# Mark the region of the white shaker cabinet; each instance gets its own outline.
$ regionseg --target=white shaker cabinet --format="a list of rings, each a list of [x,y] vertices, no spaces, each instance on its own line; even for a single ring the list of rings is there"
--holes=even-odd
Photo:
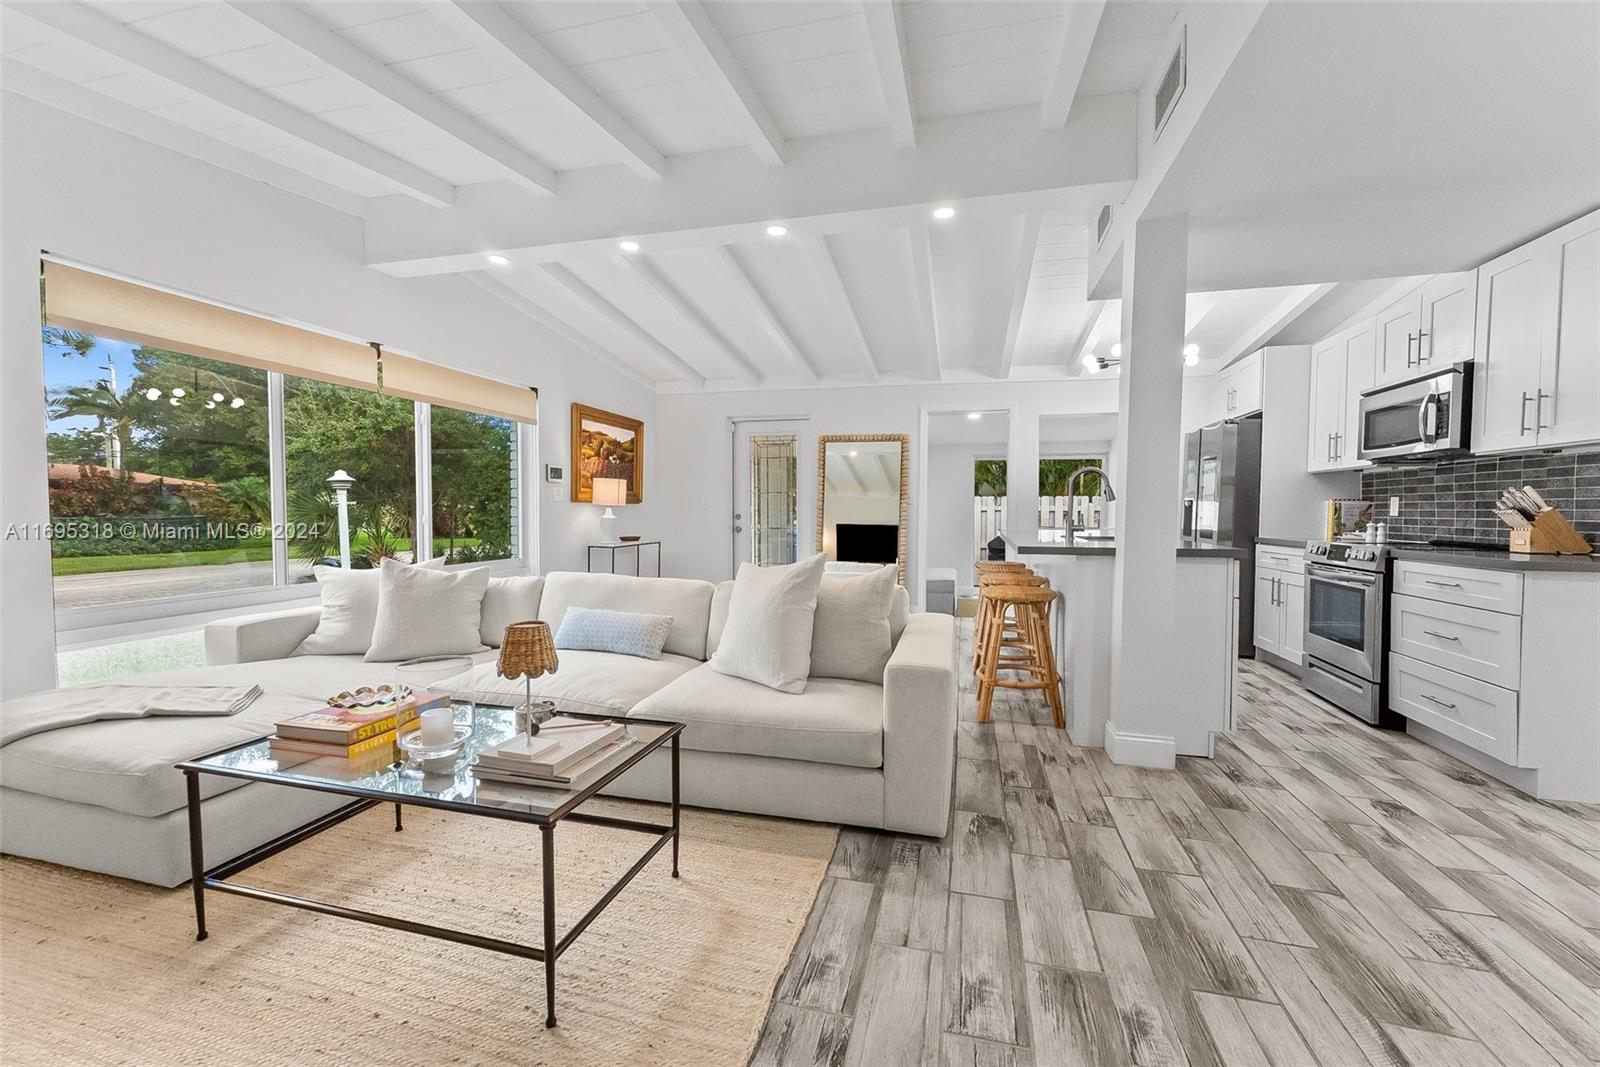
[[[1472,359],[1475,324],[1476,273],[1471,271],[1436,276],[1420,287],[1379,311],[1374,319],[1375,347],[1375,383],[1385,383],[1403,379],[1426,370]]]
[[[1263,378],[1262,353],[1256,352],[1234,363],[1218,374],[1216,382],[1216,402],[1218,417],[1222,419],[1238,418],[1263,410]]]
[[[1479,453],[1559,446],[1600,440],[1600,333],[1597,328],[1597,303],[1600,299],[1600,212],[1594,212],[1479,267],[1475,339],[1475,432],[1472,449]]]
[[[1256,580],[1253,642],[1258,652],[1264,652],[1296,666],[1303,664],[1305,597],[1304,559],[1302,550],[1261,546],[1256,549]]]
[[[1372,322],[1361,322],[1312,346],[1312,360],[1307,468],[1311,472],[1354,469],[1367,465],[1358,458],[1360,419],[1360,393],[1373,385],[1375,328]]]

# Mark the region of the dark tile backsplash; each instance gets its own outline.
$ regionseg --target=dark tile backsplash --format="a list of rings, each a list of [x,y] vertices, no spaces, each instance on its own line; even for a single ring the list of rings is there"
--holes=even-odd
[[[1592,543],[1600,546],[1600,451],[1569,454],[1536,454],[1369,468],[1361,473],[1362,498],[1373,502],[1379,519],[1388,523],[1390,540],[1420,540],[1443,539],[1503,543],[1509,531],[1493,513],[1500,489],[1510,485],[1532,485],[1553,505],[1559,508]],[[1400,497],[1400,516],[1387,516],[1389,498]]]

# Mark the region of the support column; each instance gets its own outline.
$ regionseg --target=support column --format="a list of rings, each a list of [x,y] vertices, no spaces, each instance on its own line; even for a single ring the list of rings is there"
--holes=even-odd
[[[1170,652],[1181,638],[1174,624],[1180,511],[1180,471],[1175,459],[1180,451],[1187,255],[1187,217],[1138,219],[1124,245],[1117,457],[1118,544],[1113,571],[1111,713],[1104,732],[1106,753],[1115,763],[1169,768],[1175,765],[1176,747],[1170,720],[1184,710],[1174,702]]]
[[[1025,405],[1020,405],[1012,414],[1008,437],[1007,464],[1007,533],[1015,542],[1027,544],[1036,543],[1038,539],[1038,472],[1040,453],[1038,416]]]

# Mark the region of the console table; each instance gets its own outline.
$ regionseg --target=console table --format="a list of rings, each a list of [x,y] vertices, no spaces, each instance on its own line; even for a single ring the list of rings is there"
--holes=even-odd
[[[612,542],[587,545],[587,572],[594,573],[595,552],[610,552],[610,568],[608,573],[616,573],[616,554],[619,549],[634,549],[635,576],[641,576],[642,549],[647,546],[655,548],[655,577],[661,577],[661,542],[657,540],[626,542]]]

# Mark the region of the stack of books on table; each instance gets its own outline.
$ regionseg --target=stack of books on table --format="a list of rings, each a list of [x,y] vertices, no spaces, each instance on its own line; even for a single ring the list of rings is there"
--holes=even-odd
[[[475,777],[482,781],[580,790],[608,772],[620,761],[634,740],[622,724],[556,716],[543,724],[540,733],[532,738],[521,734],[481,752],[472,768]]]
[[[341,708],[326,706],[277,723],[275,735],[268,740],[272,756],[286,762],[318,757],[331,757],[347,759],[368,758],[375,754],[392,756],[393,748],[399,737],[419,727],[419,715],[430,708],[451,706],[449,696],[417,690],[403,700],[369,707]]]

